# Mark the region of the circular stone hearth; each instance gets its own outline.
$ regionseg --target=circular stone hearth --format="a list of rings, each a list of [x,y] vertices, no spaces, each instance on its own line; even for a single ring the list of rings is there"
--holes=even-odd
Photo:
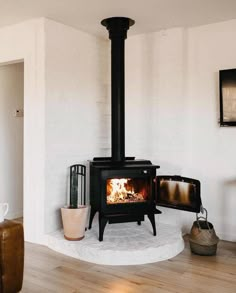
[[[103,241],[99,243],[98,236],[98,225],[94,219],[92,229],[85,232],[85,238],[80,241],[69,241],[64,238],[63,231],[57,231],[48,235],[48,247],[58,252],[81,260],[103,265],[134,265],[152,263],[172,258],[181,252],[184,248],[184,243],[180,229],[174,226],[161,223],[156,224],[157,231],[157,235],[153,237],[151,223],[146,219],[140,226],[135,223],[107,224],[104,233]]]

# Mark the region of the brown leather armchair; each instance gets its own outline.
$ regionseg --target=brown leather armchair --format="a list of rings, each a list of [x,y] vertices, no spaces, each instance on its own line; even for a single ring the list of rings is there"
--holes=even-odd
[[[23,280],[24,258],[24,238],[23,227],[21,223],[13,222],[15,221],[6,220],[0,223],[0,293],[15,293],[20,291],[22,287]]]

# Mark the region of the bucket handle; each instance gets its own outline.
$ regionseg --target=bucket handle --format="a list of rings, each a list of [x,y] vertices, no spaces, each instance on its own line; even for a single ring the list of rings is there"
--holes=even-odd
[[[205,221],[208,228],[209,233],[213,232],[212,231],[210,227],[207,218],[208,220],[208,213],[206,209],[202,206],[201,207],[201,213],[203,214],[202,216],[198,216],[197,212],[196,215],[196,219],[198,226],[199,230],[202,230],[201,225],[200,227],[199,219],[203,219]],[[204,215],[204,211],[205,213],[205,218]]]

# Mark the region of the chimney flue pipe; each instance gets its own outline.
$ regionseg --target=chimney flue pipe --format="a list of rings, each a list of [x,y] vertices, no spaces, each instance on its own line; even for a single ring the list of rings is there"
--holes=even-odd
[[[112,122],[111,120],[112,152],[112,162],[123,162],[125,159],[125,63],[124,46],[124,42],[127,37],[127,31],[135,22],[131,19],[123,17],[113,17],[102,20],[101,24],[106,27],[109,32],[109,38],[111,41],[111,116]]]

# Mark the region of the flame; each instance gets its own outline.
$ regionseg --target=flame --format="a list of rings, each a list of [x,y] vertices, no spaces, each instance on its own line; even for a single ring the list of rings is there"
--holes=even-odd
[[[142,191],[136,192],[135,193],[134,187],[132,183],[132,179],[128,178],[121,178],[119,179],[116,178],[112,179],[108,179],[107,182],[107,203],[110,204],[119,203],[136,202],[145,201],[145,198]]]

